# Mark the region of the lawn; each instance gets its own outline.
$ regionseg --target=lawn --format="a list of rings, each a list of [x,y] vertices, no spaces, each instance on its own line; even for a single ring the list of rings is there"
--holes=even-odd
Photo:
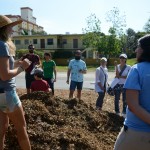
[[[67,72],[67,70],[68,66],[58,66],[56,67],[58,72]],[[133,65],[136,63],[136,59],[134,57],[133,59],[129,59],[127,60],[127,64],[132,66]],[[94,65],[96,66],[87,66],[88,72],[92,72],[95,71],[98,66]],[[114,66],[108,66],[108,71],[114,71]]]

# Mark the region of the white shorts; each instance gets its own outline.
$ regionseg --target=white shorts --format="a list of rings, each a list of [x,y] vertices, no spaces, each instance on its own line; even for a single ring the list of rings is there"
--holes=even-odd
[[[15,109],[16,108],[20,106],[21,106],[21,102],[15,90],[11,90],[13,91],[5,91],[5,93],[0,93],[0,111],[7,112],[13,112]]]

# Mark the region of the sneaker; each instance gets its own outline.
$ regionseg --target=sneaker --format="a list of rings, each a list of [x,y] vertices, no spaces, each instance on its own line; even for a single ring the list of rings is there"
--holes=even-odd
[[[124,113],[122,113],[122,117],[125,118],[126,118],[126,114]]]

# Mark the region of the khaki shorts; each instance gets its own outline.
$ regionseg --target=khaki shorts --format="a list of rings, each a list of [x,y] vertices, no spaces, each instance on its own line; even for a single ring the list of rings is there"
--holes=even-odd
[[[17,107],[21,106],[21,102],[15,90],[11,90],[13,91],[5,91],[5,93],[1,93],[0,96],[0,111],[7,112],[13,112]]]
[[[150,132],[145,132],[137,131],[130,129],[129,128],[124,126],[121,130],[121,131],[118,136],[114,147],[114,150],[150,150]]]

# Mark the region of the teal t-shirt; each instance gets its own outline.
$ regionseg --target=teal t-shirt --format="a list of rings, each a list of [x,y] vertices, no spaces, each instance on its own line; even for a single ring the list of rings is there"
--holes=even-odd
[[[53,78],[54,66],[56,66],[55,62],[52,60],[51,60],[47,62],[45,60],[42,65],[43,66],[44,76],[46,78]]]

